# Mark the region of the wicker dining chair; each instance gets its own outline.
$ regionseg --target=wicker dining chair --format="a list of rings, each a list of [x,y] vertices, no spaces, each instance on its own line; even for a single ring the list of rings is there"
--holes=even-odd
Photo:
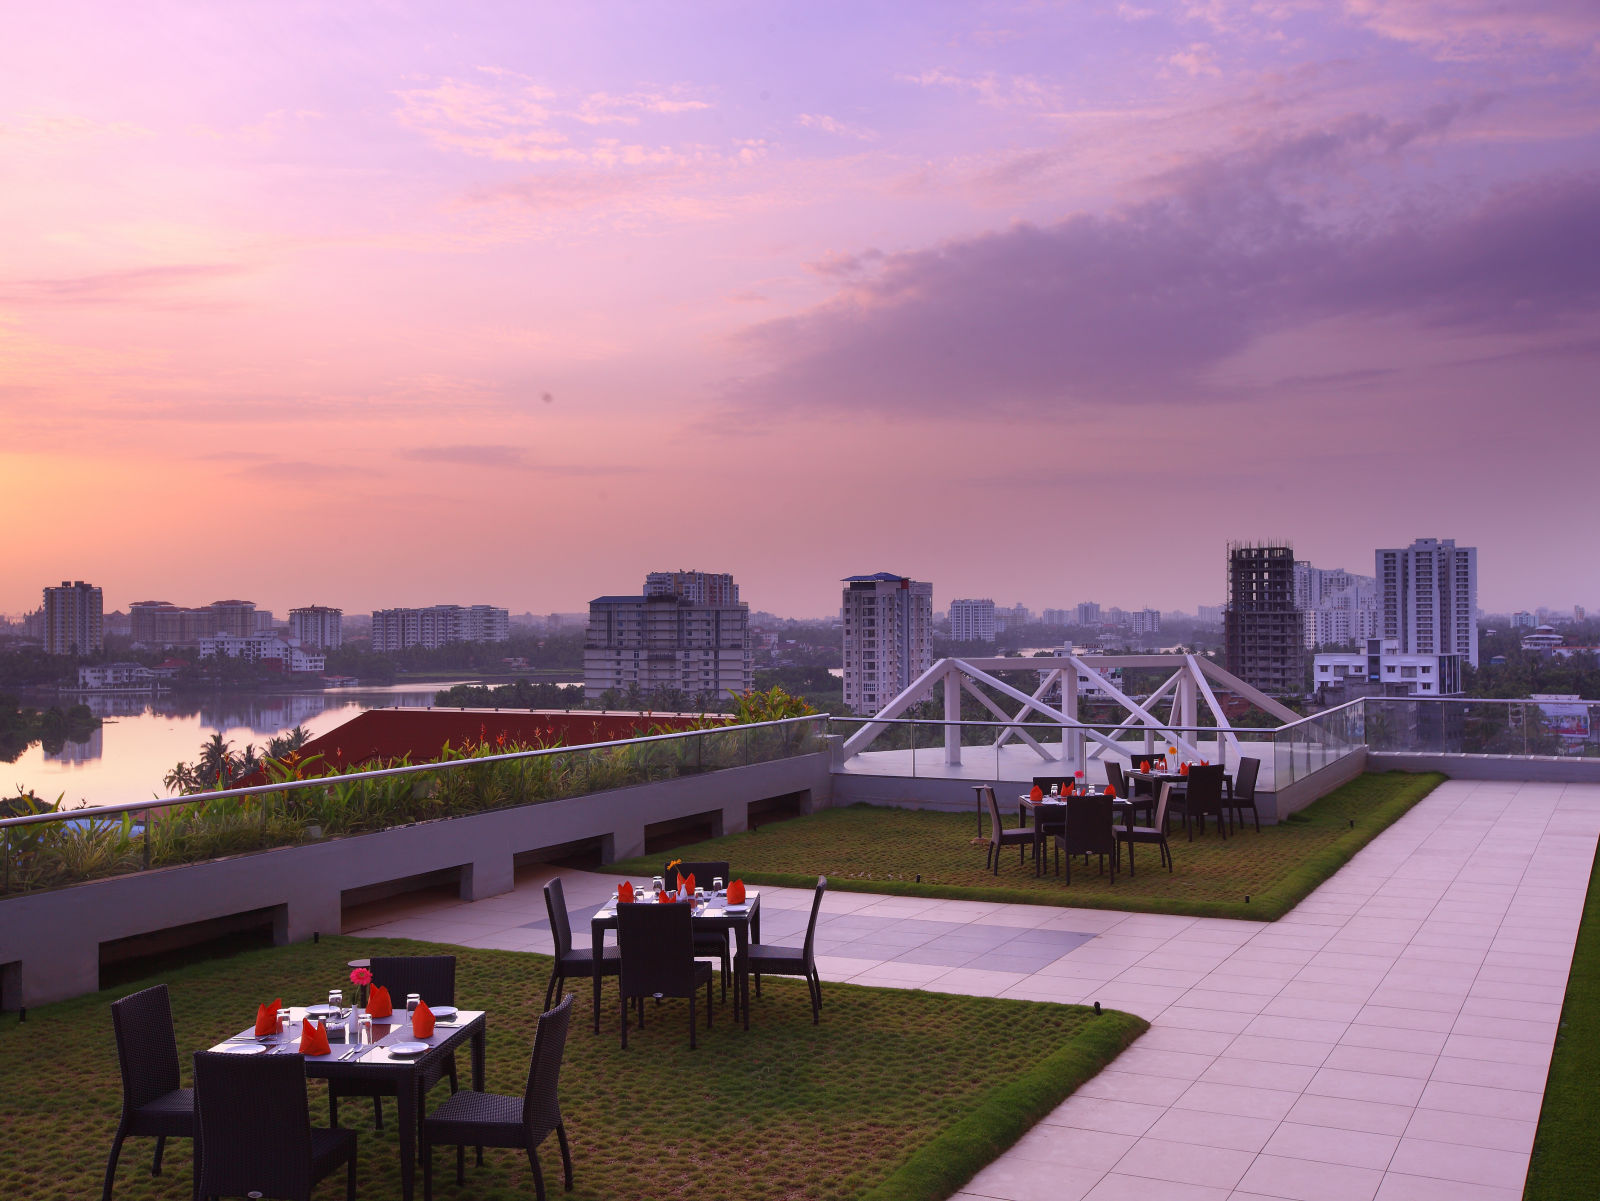
[[[545,999],[545,1010],[551,1009],[560,988],[567,978],[593,980],[594,960],[592,948],[573,948],[570,920],[561,879],[557,877],[544,886],[544,894],[554,946],[552,973]],[[606,947],[603,952],[600,971],[601,977],[620,974],[620,953],[615,947]],[[594,1031],[598,1035],[600,1027],[599,993],[597,988],[594,993],[593,1012]]]
[[[1004,829],[993,787],[985,784],[981,789],[992,827],[985,867],[991,867],[997,876],[1000,853],[1005,846],[1014,845],[1019,848],[1019,865],[1024,863],[1025,848],[1033,844],[1035,837],[1034,831],[1024,826],[1013,829]]]
[[[310,1201],[315,1184],[345,1166],[347,1201],[356,1201],[357,1139],[353,1131],[311,1127],[304,1057],[298,1054],[243,1056],[203,1050],[195,1054],[194,1069],[198,1142],[197,1196],[203,1200],[255,1196],[294,1201]]]
[[[1261,760],[1252,757],[1241,758],[1238,770],[1231,785],[1231,790],[1224,800],[1223,807],[1234,815],[1242,828],[1242,811],[1247,808],[1251,811],[1256,832],[1260,833],[1259,812],[1256,805],[1256,789]]]
[[[370,958],[371,987],[386,987],[395,1008],[395,1022],[407,1021],[404,1006],[408,994],[416,993],[429,1005],[455,1005],[456,958],[452,956],[392,956]],[[397,1095],[397,1083],[379,1079],[329,1078],[328,1083],[330,1125],[338,1128],[338,1107],[340,1100],[349,1097],[369,1097],[373,1099],[375,1129],[383,1130],[382,1097]],[[435,1063],[427,1064],[419,1074],[421,1096],[425,1097],[442,1079],[448,1078],[451,1092],[455,1094],[459,1086],[455,1055],[451,1053]]]
[[[156,1141],[150,1175],[160,1176],[167,1137],[193,1138],[195,1130],[193,1090],[180,1088],[180,1070],[168,990],[164,983],[113,1001],[111,1011],[122,1084],[122,1112],[107,1162],[102,1197],[110,1201],[118,1159],[125,1139],[130,1136],[154,1136]]]
[[[709,890],[714,879],[721,878],[725,884],[731,880],[729,861],[698,861],[694,862],[681,862],[664,868],[663,879],[669,889],[675,889],[683,876],[694,875],[697,887]],[[710,957],[719,961],[721,970],[721,995],[725,1002],[732,971],[732,960],[728,931],[697,931],[694,938],[697,957]]]
[[[1141,843],[1157,845],[1161,861],[1168,867],[1170,873],[1172,869],[1171,853],[1168,841],[1166,815],[1173,788],[1172,782],[1163,782],[1156,805],[1153,823],[1149,826],[1116,827],[1115,832],[1119,850],[1118,857],[1120,863],[1120,848],[1126,844],[1128,852],[1128,865],[1130,876],[1136,874],[1134,864],[1134,846]]]
[[[766,944],[752,944],[747,949],[741,970],[750,970],[755,976],[758,992],[762,974],[800,976],[806,980],[811,1001],[814,1025],[819,1024],[822,995],[819,974],[816,967],[814,952],[815,931],[821,904],[828,885],[827,878],[821,875],[817,882],[803,946],[799,948]]]
[[[696,991],[703,982],[706,990],[706,1023],[709,1030],[712,1024],[713,972],[710,965],[694,957],[691,905],[685,904],[632,904],[617,906],[617,928],[621,962],[620,982],[621,1044],[624,1051],[628,1044],[628,1001],[636,1000],[640,1029],[644,1028],[645,996],[684,998],[688,999],[690,1050],[697,1048],[695,1029]]]
[[[468,1091],[457,1092],[421,1121],[420,1136],[424,1201],[432,1201],[432,1150],[435,1145],[456,1146],[457,1185],[464,1184],[466,1145],[524,1148],[532,1171],[538,1201],[544,1201],[547,1192],[536,1148],[553,1132],[557,1135],[563,1166],[565,1191],[573,1189],[573,1171],[570,1150],[559,1101],[559,1080],[574,998],[569,992],[556,1007],[539,1017],[524,1094],[519,1097]]]
[[[1111,860],[1111,883],[1115,883],[1120,848],[1114,833],[1114,797],[1094,794],[1068,798],[1064,832],[1056,839],[1066,859],[1066,884],[1071,884],[1071,860],[1074,855],[1098,855],[1104,871],[1104,857],[1109,856]]]
[[[1180,806],[1188,839],[1193,841],[1193,827],[1197,826],[1203,835],[1206,817],[1216,817],[1218,834],[1225,839],[1227,835],[1227,804],[1223,795],[1224,768],[1220,765],[1195,765],[1190,766],[1182,796],[1175,801]]]

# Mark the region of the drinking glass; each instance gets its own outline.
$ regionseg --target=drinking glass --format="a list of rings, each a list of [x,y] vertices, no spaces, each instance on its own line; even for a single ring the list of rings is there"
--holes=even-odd
[[[661,876],[654,876],[652,884],[652,889],[654,893],[659,894],[665,890],[664,878]]]
[[[372,1043],[372,1032],[373,1020],[369,1014],[363,1012],[358,1019],[358,1042],[363,1045]]]
[[[337,988],[329,990],[328,999],[328,1005],[337,1012],[344,1008],[343,1001],[342,989]]]
[[[276,1013],[277,1032],[281,1041],[289,1040],[292,1011],[287,1008],[281,1008]]]
[[[420,994],[414,993],[409,993],[406,998],[406,1009],[409,1014],[413,1013],[417,1008],[421,1001]]]
[[[712,884],[712,891],[714,896],[719,896],[725,894],[724,880],[720,877],[714,877]]]
[[[1050,796],[1058,796],[1060,792],[1060,788],[1059,784],[1051,784]]]

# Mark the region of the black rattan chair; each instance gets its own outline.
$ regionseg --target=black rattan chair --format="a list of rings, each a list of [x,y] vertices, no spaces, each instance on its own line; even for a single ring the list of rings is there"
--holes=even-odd
[[[1000,815],[997,800],[992,786],[984,785],[981,790],[990,816],[991,832],[985,867],[991,867],[997,876],[1000,853],[1005,846],[1016,845],[1019,850],[1019,867],[1024,861],[1024,848],[1034,843],[1034,831],[1025,827],[1005,830]]]
[[[617,928],[621,962],[620,982],[621,1046],[626,1050],[628,1035],[628,1000],[636,1000],[641,1030],[644,1026],[645,996],[688,998],[690,1049],[696,1049],[695,1020],[696,994],[699,984],[705,984],[707,1029],[712,1026],[712,967],[694,957],[691,905],[685,904],[631,904],[617,906]]]
[[[561,986],[567,978],[592,980],[594,973],[593,950],[588,948],[573,949],[570,918],[565,902],[562,881],[558,876],[545,886],[544,893],[554,945],[554,963],[545,1001],[545,1010],[550,1009]],[[620,954],[616,948],[609,947],[604,950],[601,963],[601,976],[614,976],[620,973]],[[595,987],[593,1001],[593,1020],[595,1033],[599,1034],[599,989]]]
[[[1260,833],[1259,814],[1256,804],[1256,786],[1261,761],[1255,758],[1241,758],[1238,770],[1231,786],[1231,791],[1224,800],[1223,807],[1235,817],[1242,828],[1242,811],[1247,808],[1251,811],[1256,832]]]
[[[408,994],[416,993],[429,1005],[455,1005],[455,956],[371,957],[372,987],[386,987],[395,1009],[397,1023],[406,1021],[404,1006]],[[339,1100],[349,1097],[372,1097],[374,1104],[375,1129],[383,1130],[382,1097],[397,1095],[395,1083],[374,1079],[330,1079],[328,1083],[330,1125],[337,1128]],[[424,1098],[442,1079],[449,1078],[451,1093],[458,1091],[458,1076],[454,1053],[426,1067],[419,1074],[421,1093]]]
[[[574,997],[567,993],[555,1009],[543,1013],[539,1019],[524,1094],[518,1097],[467,1091],[457,1092],[422,1120],[420,1132],[424,1201],[432,1201],[432,1148],[436,1145],[454,1145],[457,1150],[457,1184],[464,1184],[464,1152],[466,1145],[524,1148],[532,1171],[538,1201],[547,1195],[536,1148],[552,1131],[557,1135],[563,1164],[565,1191],[573,1188],[572,1160],[560,1107],[558,1085]]]
[[[1187,837],[1192,841],[1194,825],[1204,834],[1206,817],[1216,817],[1218,832],[1223,838],[1227,838],[1227,824],[1226,804],[1223,794],[1224,768],[1219,765],[1196,765],[1190,767],[1181,797],[1175,797],[1175,803],[1181,810]]]
[[[1172,869],[1172,862],[1166,827],[1166,815],[1173,788],[1171,782],[1162,785],[1155,812],[1153,824],[1149,826],[1115,827],[1115,835],[1119,847],[1118,862],[1122,845],[1127,845],[1130,876],[1135,874],[1133,845],[1141,843],[1157,845],[1161,861],[1168,867],[1170,873]]]
[[[818,878],[803,946],[799,948],[754,943],[748,947],[746,965],[755,975],[758,986],[762,974],[801,976],[806,980],[813,1010],[813,1025],[819,1024],[822,999],[819,975],[816,968],[814,954],[815,929],[823,897],[827,887],[827,878],[823,876]]]
[[[244,1056],[205,1051],[195,1053],[196,1122],[199,1142],[197,1195],[205,1201],[217,1198],[258,1197],[295,1201],[311,1201],[313,1186],[343,1165],[346,1169],[346,1201],[356,1201],[357,1141],[353,1131],[311,1128],[304,1057],[298,1054]]]
[[[157,1138],[150,1175],[159,1177],[167,1137],[193,1138],[195,1129],[193,1092],[179,1087],[179,1063],[168,990],[164,983],[121,998],[110,1006],[122,1081],[122,1112],[107,1163],[102,1201],[110,1201],[117,1163],[124,1140],[130,1136],[152,1136]]]
[[[676,889],[681,876],[694,875],[697,887],[710,891],[713,879],[721,878],[725,884],[731,880],[730,865],[728,861],[700,861],[696,862],[680,862],[664,869],[664,882],[669,889]],[[726,1001],[728,984],[733,970],[728,931],[697,931],[694,939],[697,957],[711,957],[720,961],[722,999]]]
[[[1105,855],[1111,858],[1111,881],[1115,883],[1120,848],[1114,833],[1114,798],[1102,794],[1068,798],[1064,832],[1056,839],[1067,860],[1066,883],[1071,884],[1071,857],[1079,854],[1100,856],[1103,872]]]

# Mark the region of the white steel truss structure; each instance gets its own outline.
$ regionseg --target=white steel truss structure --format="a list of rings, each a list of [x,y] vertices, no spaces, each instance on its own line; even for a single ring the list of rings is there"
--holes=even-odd
[[[1076,769],[1109,752],[1132,758],[1139,744],[1121,741],[1082,722],[1078,717],[1080,679],[1128,713],[1113,733],[1133,729],[1143,734],[1143,754],[1150,755],[1159,739],[1192,759],[1200,756],[1193,738],[1203,702],[1216,725],[1220,759],[1225,744],[1238,754],[1241,746],[1212,689],[1212,681],[1285,723],[1299,720],[1299,715],[1208,660],[1192,655],[1127,654],[1083,657],[1065,654],[1034,658],[947,658],[934,664],[842,744],[844,759],[862,752],[908,710],[942,684],[944,716],[944,759],[949,766],[961,764],[961,694],[974,697],[998,721],[996,747],[1016,737],[1031,747],[1043,760]],[[1117,668],[1156,669],[1172,672],[1163,684],[1138,701],[1112,683],[1108,672]],[[1027,730],[1024,723],[1061,725],[1062,733],[1059,756]],[[1041,680],[1031,695],[996,677],[995,672],[1038,671]],[[1011,714],[979,685],[1022,706]],[[1059,709],[1042,700],[1059,684],[1062,697]],[[1157,713],[1163,701],[1168,701],[1165,719]]]

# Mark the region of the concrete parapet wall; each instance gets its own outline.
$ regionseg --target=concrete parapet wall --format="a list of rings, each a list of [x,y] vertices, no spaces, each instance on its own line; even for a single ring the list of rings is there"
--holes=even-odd
[[[599,839],[606,862],[643,853],[647,825],[705,814],[718,834],[746,830],[749,804],[774,796],[808,792],[810,808],[826,805],[831,782],[826,751],[813,754],[560,800],[101,880],[61,889],[0,900],[0,966],[7,971],[7,1002],[33,1006],[98,990],[100,944],[252,911],[273,910],[276,941],[293,942],[342,928],[342,893],[441,870],[459,869],[461,896],[470,901],[508,892],[514,885],[514,858],[522,853]]]
[[[1399,770],[1413,772],[1440,772],[1452,778],[1464,779],[1572,783],[1600,783],[1600,759],[1588,758],[1546,757],[1397,752],[1368,752],[1368,771]]]

